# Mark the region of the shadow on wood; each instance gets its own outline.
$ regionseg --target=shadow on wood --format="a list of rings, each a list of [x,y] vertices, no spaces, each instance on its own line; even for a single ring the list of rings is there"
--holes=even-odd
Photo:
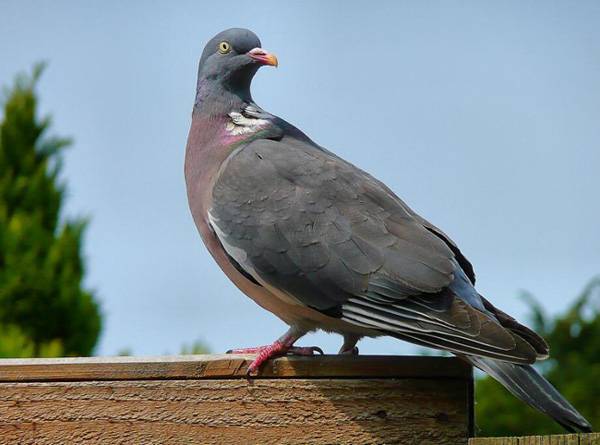
[[[346,444],[381,443],[421,444],[466,444],[472,427],[472,375],[470,367],[457,359],[437,357],[329,356],[306,358],[281,358],[268,363],[258,379],[245,379],[245,372],[251,356],[220,355],[146,358],[121,357],[115,358],[0,360],[0,444],[65,444],[69,443],[148,444],[201,444],[214,443],[311,444],[334,443]]]

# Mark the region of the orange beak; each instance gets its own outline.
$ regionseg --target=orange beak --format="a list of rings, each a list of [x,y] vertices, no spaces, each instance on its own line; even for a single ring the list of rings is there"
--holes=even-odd
[[[254,48],[247,53],[249,57],[257,61],[263,65],[275,66],[276,68],[278,65],[278,61],[275,55],[269,53],[261,48]]]

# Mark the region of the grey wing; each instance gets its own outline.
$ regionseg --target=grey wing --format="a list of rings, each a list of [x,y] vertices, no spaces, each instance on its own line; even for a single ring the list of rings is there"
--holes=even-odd
[[[407,206],[373,178],[350,164],[306,142],[285,138],[281,141],[257,140],[239,149],[226,162],[214,186],[210,222],[228,254],[243,270],[257,281],[277,288],[302,304],[348,322],[421,344],[461,353],[477,354],[519,362],[535,361],[535,351],[524,341],[502,327],[486,309],[461,266],[452,244],[429,228]]]

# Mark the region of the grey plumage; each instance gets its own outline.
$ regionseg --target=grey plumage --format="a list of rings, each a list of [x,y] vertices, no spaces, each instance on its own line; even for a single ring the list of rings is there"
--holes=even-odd
[[[484,308],[483,303],[455,259],[448,245],[413,218],[406,205],[365,173],[309,142],[283,136],[277,140],[257,139],[229,156],[214,186],[210,220],[226,250],[255,279],[282,290],[303,304],[361,326],[460,353],[477,353],[522,363],[534,363],[537,354],[530,345],[502,327]]]
[[[261,110],[252,100],[248,86],[258,66],[251,63],[249,50],[260,41],[246,30],[229,30],[219,35],[206,46],[200,65],[197,98],[186,156],[186,178],[191,209],[204,241],[223,269],[242,290],[290,324],[296,333],[320,328],[350,337],[389,335],[418,344],[451,351],[487,371],[521,399],[554,417],[567,428],[589,430],[589,424],[538,375],[527,366],[548,355],[548,347],[542,338],[493,306],[476,291],[473,267],[450,238],[414,212],[386,186],[368,174],[311,141],[305,134],[285,121]],[[216,44],[224,39],[231,41],[233,53],[220,56],[215,51]],[[527,397],[526,392],[533,388],[535,392]]]

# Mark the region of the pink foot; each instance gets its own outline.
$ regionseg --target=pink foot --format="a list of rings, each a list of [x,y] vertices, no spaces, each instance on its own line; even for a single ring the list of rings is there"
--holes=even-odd
[[[321,348],[315,346],[311,347],[301,347],[289,346],[280,341],[275,341],[273,344],[264,346],[249,348],[234,349],[227,351],[227,353],[240,354],[257,354],[257,356],[248,367],[247,374],[253,374],[259,369],[262,364],[272,358],[288,354],[290,355],[311,356],[317,353],[323,354]]]

